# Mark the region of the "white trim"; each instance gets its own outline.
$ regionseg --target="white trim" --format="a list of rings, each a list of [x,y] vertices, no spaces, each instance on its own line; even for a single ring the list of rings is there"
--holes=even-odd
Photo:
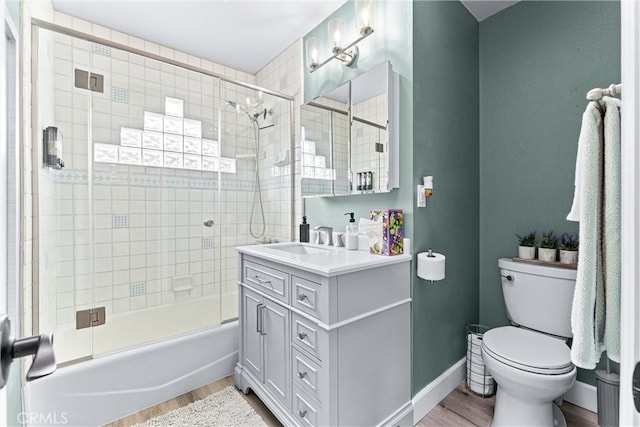
[[[637,262],[640,252],[640,124],[637,120],[640,109],[640,84],[638,80],[640,73],[640,0],[623,0],[621,4],[621,79],[624,89],[623,102],[621,110],[621,172],[622,176],[621,185],[621,337],[620,408],[619,419],[620,425],[640,425],[640,414],[635,410],[632,393],[632,376],[633,370],[640,357],[640,267]]]
[[[462,358],[415,395],[412,400],[413,404],[413,424],[415,425],[423,418],[460,384],[464,381],[466,376],[465,367],[466,358]],[[577,381],[572,389],[563,396],[564,400],[575,405],[597,413],[597,391],[595,386]]]
[[[415,395],[412,400],[414,409],[414,420],[413,424],[415,425],[425,416],[441,401],[459,385],[464,381],[466,376],[465,367],[466,358],[462,358],[433,381]]]
[[[576,380],[574,387],[563,396],[563,400],[590,411],[597,413],[597,390],[596,386],[577,381]]]

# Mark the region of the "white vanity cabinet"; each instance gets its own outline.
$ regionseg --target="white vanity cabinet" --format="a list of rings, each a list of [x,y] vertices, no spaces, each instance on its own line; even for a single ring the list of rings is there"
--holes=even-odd
[[[242,294],[243,302],[243,312],[247,315],[242,323],[242,348],[244,349],[242,363],[256,378],[260,380],[273,396],[283,404],[288,405],[290,393],[290,387],[288,363],[290,350],[289,337],[289,310],[285,307],[268,299],[247,288]]]
[[[236,387],[245,392],[252,389],[284,425],[317,426],[338,426],[413,425],[413,410],[411,402],[410,311],[410,256],[384,257],[336,248],[316,256],[290,255],[274,249],[279,244],[238,247],[241,339],[239,361],[234,374]]]

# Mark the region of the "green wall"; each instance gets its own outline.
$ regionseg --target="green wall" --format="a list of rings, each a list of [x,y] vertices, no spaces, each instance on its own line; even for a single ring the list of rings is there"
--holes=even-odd
[[[353,69],[332,63],[312,74],[305,70],[305,100],[309,100],[388,59],[401,77],[400,189],[387,194],[305,199],[305,211],[312,225],[327,224],[341,231],[346,224],[343,212],[355,211],[358,216],[367,216],[370,209],[395,206],[405,210],[407,236],[411,238],[413,255],[431,247],[447,256],[446,280],[431,284],[416,277],[414,264],[412,279],[413,302],[412,325],[413,391],[414,395],[465,355],[465,325],[477,322],[492,327],[508,324],[497,267],[497,258],[515,256],[517,244],[514,234],[534,229],[576,233],[578,224],[564,220],[572,202],[575,160],[581,117],[586,105],[585,93],[592,88],[620,82],[620,11],[619,2],[573,1],[522,1],[479,24],[458,1],[418,1],[410,2],[380,1],[385,22],[376,23],[374,35],[364,41],[364,54]],[[434,194],[427,202],[427,208],[415,208],[415,187],[425,175],[434,175]],[[349,2],[333,15],[353,19],[353,2]],[[325,38],[328,19],[306,36]],[[592,371],[580,371],[578,380],[595,384]]]
[[[478,24],[459,2],[440,1],[418,2],[378,1],[376,5],[376,32],[362,43],[360,59],[354,68],[347,68],[337,63],[328,65],[313,73],[305,72],[305,99],[309,100],[388,59],[401,78],[400,107],[400,189],[384,194],[305,199],[305,212],[312,226],[323,224],[342,230],[347,225],[343,212],[354,211],[359,216],[367,217],[370,209],[389,207],[401,207],[405,213],[406,236],[412,238],[413,254],[432,248],[448,255],[447,279],[433,285],[417,278],[413,267],[413,340],[413,394],[422,388],[465,355],[465,324],[476,322],[478,317],[477,259],[478,251]],[[415,186],[426,175],[434,175],[436,194],[429,201],[429,208],[415,209]],[[326,39],[326,22],[336,16],[343,17],[349,23],[353,16],[353,3],[349,2],[307,35]]]
[[[497,267],[497,258],[517,255],[517,244],[514,233],[522,233],[532,229],[578,232],[577,223],[565,220],[572,203],[576,152],[582,114],[586,106],[585,95],[589,89],[620,82],[620,2],[572,1],[536,2],[528,1],[519,3],[480,23],[480,256],[479,260],[480,322],[490,327],[508,324]],[[580,372],[579,380],[594,383],[590,373]]]
[[[478,179],[479,175],[478,124],[478,23],[460,2],[442,1],[414,2],[413,30],[414,42],[414,112],[413,189],[426,174],[434,177],[434,193],[427,201],[427,208],[415,209],[413,254],[423,252],[431,248],[446,255],[446,279],[432,284],[417,277],[414,268],[413,288],[413,394],[419,391],[466,354],[465,326],[478,320]]]

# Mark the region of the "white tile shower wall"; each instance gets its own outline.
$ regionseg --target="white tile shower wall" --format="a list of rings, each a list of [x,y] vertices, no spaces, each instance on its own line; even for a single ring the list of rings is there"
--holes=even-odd
[[[336,194],[347,194],[350,190],[350,178],[348,174],[349,165],[348,154],[349,135],[348,116],[346,115],[347,105],[338,101],[326,98],[321,98],[315,101],[322,105],[346,112],[344,114],[307,106],[302,114],[305,127],[305,140],[314,142],[315,150],[312,155],[323,155],[336,171],[335,190]],[[309,179],[305,176],[303,187],[305,191],[311,194],[324,194],[331,191],[331,183],[321,179]],[[315,173],[314,169],[306,169],[304,175]],[[301,157],[304,162],[304,152]]]
[[[386,142],[386,132],[380,130],[372,126],[355,123],[354,128],[353,143],[352,148],[354,161],[353,164],[353,172],[358,172],[373,171],[374,175],[374,180],[373,184],[374,188],[380,188],[381,184],[385,183],[387,174],[386,163],[381,160],[382,156],[374,150],[374,142]],[[371,122],[385,125],[387,120],[386,105],[387,103],[386,94],[382,94],[357,104],[353,106],[353,115]],[[385,152],[388,147],[384,144]]]
[[[63,211],[54,215],[47,213],[40,218],[40,252],[54,255],[65,248],[55,245],[62,240],[69,247],[75,247],[72,260],[66,255],[52,264],[46,261],[39,277],[52,277],[55,282],[50,287],[41,282],[39,298],[57,309],[39,313],[41,327],[71,320],[73,311],[91,304],[88,257],[88,187],[76,176],[63,182],[67,173],[86,170],[88,152],[86,123],[90,94],[74,91],[70,73],[74,67],[90,67],[113,78],[106,81],[104,94],[92,96],[91,104],[94,111],[93,142],[113,143],[122,126],[128,127],[142,115],[142,105],[160,108],[162,97],[153,95],[160,87],[175,86],[174,96],[193,100],[184,114],[212,117],[215,111],[206,104],[214,95],[215,85],[193,77],[194,73],[179,70],[172,74],[164,64],[131,59],[128,63],[117,49],[103,50],[90,58],[91,44],[75,40],[70,43],[57,42],[55,46],[63,56],[55,64],[56,104],[51,114],[65,133],[65,171],[60,175],[40,179],[38,192],[53,195],[60,189],[71,188],[75,218]],[[189,213],[182,212],[185,200],[171,201],[172,190],[180,195],[200,193],[163,188],[159,200],[157,192],[135,185],[109,185],[97,182],[93,189],[96,214],[94,231],[96,284],[95,299],[107,307],[109,313],[170,302],[176,299],[166,278],[184,273],[194,276],[194,295],[214,293],[213,272],[217,265],[225,269],[227,280],[224,287],[235,290],[235,245],[247,243],[246,236],[236,234],[241,225],[246,229],[250,207],[249,197],[238,201],[238,190],[221,191],[224,217],[234,219],[238,224],[229,221],[226,229],[232,236],[221,252],[232,254],[222,260],[214,258],[214,249],[201,249],[201,218],[191,227],[184,217],[205,213],[197,210],[208,200],[193,200],[188,203]],[[60,13],[48,10],[24,16],[33,16],[83,32],[93,33],[112,41],[158,53],[162,56],[195,65],[238,80],[255,83],[252,75],[213,63]],[[272,235],[287,240],[291,229],[287,216],[274,208],[274,214],[267,214],[269,227],[273,226]],[[33,166],[39,167],[39,154],[31,152],[30,115],[24,115],[23,128],[28,141],[23,169],[26,177]],[[129,214],[129,229],[108,229],[106,220],[109,216]],[[130,297],[124,290],[133,282],[145,282],[147,299]],[[31,275],[24,274],[25,299],[24,312],[31,319]],[[287,202],[274,204],[279,208],[289,209],[288,190],[280,190],[274,200]],[[68,205],[55,197],[43,198],[41,193],[40,204],[53,206]],[[240,134],[238,149],[249,149],[249,136]],[[30,240],[30,217],[25,219],[25,244]],[[22,206],[31,206],[30,194],[25,194]],[[282,132],[288,142],[290,130],[288,124]],[[123,102],[123,96],[112,97],[114,90],[126,96],[128,102]],[[250,175],[249,165],[244,171],[239,167],[245,179]],[[147,169],[145,175],[157,174],[159,170]],[[23,94],[31,90],[31,85],[24,85]],[[25,263],[22,269],[30,271],[31,265]],[[30,75],[26,72],[24,82],[30,82]],[[211,191],[196,190],[201,193],[214,195]],[[158,206],[165,212],[158,217]],[[31,332],[30,325],[25,325],[25,331]],[[64,53],[73,55],[72,62]],[[51,229],[51,236],[42,231]],[[279,220],[287,218],[285,226]]]
[[[281,190],[277,193],[272,192],[268,194],[272,207],[269,211],[271,215],[269,223],[276,231],[275,237],[281,241],[286,241],[291,239],[298,240],[298,227],[293,226],[297,220],[301,220],[302,200],[300,189],[300,173],[291,173],[292,164],[283,167],[274,165],[277,156],[289,149],[289,157],[290,161],[295,159],[295,152],[291,152],[291,136],[294,141],[300,141],[300,106],[303,102],[302,67],[302,42],[300,38],[293,43],[261,69],[256,75],[256,85],[269,88],[294,97],[293,106],[293,135],[291,135],[291,129],[288,125],[279,127],[280,134],[275,137],[281,142],[270,145],[275,150],[270,153],[269,160],[263,163],[262,176],[273,175],[274,168],[281,174],[279,179],[284,180]],[[275,117],[289,117],[288,112],[274,111]],[[292,184],[295,190],[293,194],[288,189]],[[294,199],[293,214],[291,203],[292,195]],[[294,216],[294,224],[288,219]],[[282,104],[288,108],[289,104]]]

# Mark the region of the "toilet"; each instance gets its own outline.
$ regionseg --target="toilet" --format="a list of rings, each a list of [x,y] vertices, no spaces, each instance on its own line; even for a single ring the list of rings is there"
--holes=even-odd
[[[496,399],[492,426],[539,426],[560,427],[567,426],[563,414],[554,402],[572,388],[575,382],[577,370],[571,361],[567,340],[572,337],[570,318],[576,275],[576,270],[565,268],[518,262],[503,257],[498,261],[506,310],[512,326],[498,327],[485,332],[482,342],[482,356],[487,370],[497,383]]]

